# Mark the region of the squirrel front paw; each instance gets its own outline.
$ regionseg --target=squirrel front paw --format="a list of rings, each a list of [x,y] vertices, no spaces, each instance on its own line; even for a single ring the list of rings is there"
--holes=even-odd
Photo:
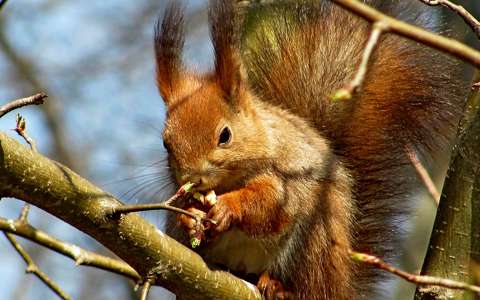
[[[213,228],[216,234],[229,230],[236,222],[240,221],[240,212],[238,206],[235,202],[235,199],[232,199],[229,194],[224,194],[226,195],[218,196],[216,204],[208,211],[207,217],[213,220],[216,224]]]
[[[298,300],[293,294],[285,290],[281,282],[277,280],[270,277],[269,273],[266,271],[261,274],[261,275],[257,283],[257,287],[266,300]]]
[[[203,223],[199,223],[193,218],[184,214],[180,214],[177,216],[177,220],[180,226],[184,228],[191,239],[195,238],[200,241],[205,239],[204,233],[205,227]],[[195,205],[189,207],[184,210],[188,211],[188,212],[198,216],[202,219],[206,217],[206,212],[199,208],[199,205],[195,204]]]
[[[217,235],[230,229],[234,224],[240,220],[239,208],[236,201],[238,201],[231,194],[227,194],[217,197],[213,191],[211,191],[205,196],[197,193],[193,196],[197,201],[190,203],[187,207],[183,207],[186,211],[199,217],[198,219],[195,219],[190,216],[185,214],[181,214],[177,217],[179,225],[185,229],[190,239],[191,246],[194,248],[199,246],[202,240],[214,239]],[[203,222],[197,222],[200,218]]]

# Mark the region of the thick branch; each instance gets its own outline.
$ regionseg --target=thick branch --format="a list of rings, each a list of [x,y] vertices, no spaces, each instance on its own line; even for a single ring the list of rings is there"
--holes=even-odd
[[[462,121],[458,135],[460,140],[453,153],[447,177],[445,182],[439,207],[437,213],[427,255],[421,273],[433,276],[448,278],[466,282],[471,279],[470,268],[472,256],[480,251],[480,244],[478,240],[478,225],[480,177],[480,138],[480,94],[473,93],[468,102],[468,108]],[[454,292],[440,289],[422,288],[417,290],[416,299],[430,299],[433,294],[439,299],[461,297],[461,292]]]
[[[432,33],[420,28],[395,19],[384,14],[357,0],[331,0],[334,2],[355,14],[373,23],[380,22],[384,23],[387,27],[387,31],[395,33],[399,35],[416,41],[451,54],[460,59],[472,64],[478,68],[480,65],[480,53],[472,48],[465,45],[458,41],[451,39]]]
[[[31,151],[3,133],[0,133],[0,195],[4,197],[14,197],[30,203],[60,218],[96,239],[129,264],[145,278],[149,275],[157,275],[155,283],[166,287],[186,299],[261,299],[259,292],[254,287],[226,272],[210,270],[200,256],[161,232],[157,228],[135,213],[124,215],[117,219],[107,218],[108,214],[123,203],[79,176],[66,167]]]

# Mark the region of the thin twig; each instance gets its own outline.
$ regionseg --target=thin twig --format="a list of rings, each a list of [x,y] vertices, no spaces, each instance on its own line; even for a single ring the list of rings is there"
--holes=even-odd
[[[460,59],[472,64],[477,67],[480,67],[480,52],[456,40],[444,37],[440,35],[429,32],[416,26],[411,25],[388,16],[357,0],[331,0],[334,2],[355,14],[373,23],[381,21],[387,25],[388,31],[443,51],[451,54]]]
[[[18,135],[19,135],[28,143],[30,147],[33,152],[37,152],[36,142],[27,134],[26,129],[26,120],[19,114],[17,114],[16,121],[16,128],[14,129]],[[29,214],[30,206],[27,202],[22,209],[21,213],[19,217],[19,220],[23,222],[27,222],[28,214]],[[43,104],[43,100],[41,100],[42,102]]]
[[[181,187],[174,195],[167,200],[162,203],[155,203],[132,205],[127,205],[115,207],[111,212],[109,217],[118,218],[122,214],[126,214],[134,212],[146,211],[155,210],[166,210],[186,215],[194,219],[198,222],[206,221],[216,225],[216,221],[202,217],[196,214],[191,212],[171,205],[173,202],[191,192],[194,184],[188,183]]]
[[[61,241],[34,227],[20,219],[16,220],[6,219],[0,217],[0,231],[7,232],[15,235],[20,236],[74,260],[76,265],[81,265],[90,266],[128,277],[134,280],[138,280],[140,277],[136,271],[125,262],[98,254],[90,251],[85,250],[77,246]]]
[[[29,105],[38,105],[43,104],[45,100],[44,99],[48,97],[45,93],[38,93],[38,94],[28,97],[15,100],[12,101],[0,107],[0,118],[2,117],[9,112],[18,108]]]
[[[349,250],[349,254],[354,261],[365,263],[386,271],[398,276],[406,280],[415,284],[420,285],[437,286],[452,289],[456,289],[467,290],[475,293],[480,296],[480,286],[471,285],[466,283],[456,281],[448,279],[422,275],[417,275],[406,272],[398,269],[386,263],[377,257],[368,254],[362,253],[357,252]]]
[[[408,144],[405,148],[406,153],[412,164],[416,170],[418,175],[427,189],[432,198],[435,202],[438,207],[441,196],[428,172],[419,160],[415,152]]]
[[[148,280],[146,280],[143,286],[140,298],[140,300],[147,300],[147,298],[149,291],[151,287],[152,282],[149,278]]]
[[[182,209],[163,203],[152,203],[150,204],[128,205],[116,207],[112,213],[113,218],[117,217],[121,214],[125,214],[135,212],[155,210],[166,210],[186,215],[198,221],[206,221],[215,224],[215,221],[210,219],[201,217],[189,211]]]
[[[368,69],[369,62],[374,50],[377,45],[381,35],[384,31],[388,29],[388,25],[380,21],[374,23],[372,31],[363,52],[361,62],[356,74],[354,78],[348,86],[336,92],[333,98],[335,100],[347,100],[351,99],[353,95],[359,91],[361,86],[363,82]]]
[[[476,82],[478,83],[474,83],[472,86],[472,89],[480,89],[480,82]]]
[[[469,25],[478,37],[479,39],[480,37],[480,22],[470,13],[462,6],[461,5],[457,5],[447,0],[419,0],[426,4],[430,6],[436,6],[441,5],[446,7],[450,9],[456,13],[463,18],[465,22]]]
[[[10,233],[4,232],[5,236],[13,247],[19,254],[25,262],[27,264],[26,273],[30,273],[33,274],[37,277],[43,282],[56,294],[61,298],[65,300],[71,300],[72,298],[65,293],[61,288],[42,271],[40,269],[34,262],[27,252],[23,248],[16,240],[14,236]]]
[[[24,222],[26,223],[27,221],[28,216],[30,208],[30,205],[27,203],[26,202],[22,209],[18,219],[19,221]]]
[[[26,129],[26,121],[24,117],[19,114],[17,114],[16,121],[16,127],[14,130],[17,134],[21,136],[29,145],[32,151],[37,152],[37,149],[35,140],[33,139],[27,134]]]

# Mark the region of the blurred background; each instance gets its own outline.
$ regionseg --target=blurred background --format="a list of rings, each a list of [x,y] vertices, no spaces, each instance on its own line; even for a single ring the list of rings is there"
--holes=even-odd
[[[49,95],[45,105],[24,108],[18,111],[26,118],[29,135],[36,140],[40,152],[65,164],[83,176],[129,203],[154,201],[164,199],[172,192],[172,185],[162,176],[165,156],[161,138],[161,133],[165,111],[154,82],[154,64],[152,44],[153,26],[166,1],[159,0],[115,1],[10,0],[0,13],[0,104],[42,91]],[[137,299],[138,295],[133,290],[133,283],[119,276],[88,267],[76,267],[73,261],[22,239],[18,238],[37,264],[70,295],[75,299]],[[24,273],[25,264],[4,238],[0,238],[0,300],[56,299],[55,295],[35,277]],[[200,70],[206,69],[211,63],[212,52],[206,25],[205,1],[192,0],[187,7],[188,34],[184,55],[186,61]],[[403,269],[417,272],[423,258],[434,218],[435,204],[427,195],[419,195],[418,215],[410,225],[413,234],[405,246],[407,254],[401,262]],[[70,226],[36,208],[32,208],[29,220],[35,226],[60,239],[103,254],[112,255],[94,240]],[[444,13],[454,24],[459,37],[478,48],[478,43],[460,18],[441,8],[431,8],[439,13]],[[14,199],[2,199],[0,203],[0,217],[17,218],[23,203]],[[389,294],[398,299],[411,299],[412,286],[404,283],[388,285]],[[15,113],[11,113],[0,119],[0,129],[5,132],[15,127]],[[159,287],[153,287],[150,299],[174,299],[173,295]],[[480,6],[475,0],[458,1],[476,16],[480,16]],[[159,213],[146,213],[144,217],[161,226],[163,216]]]

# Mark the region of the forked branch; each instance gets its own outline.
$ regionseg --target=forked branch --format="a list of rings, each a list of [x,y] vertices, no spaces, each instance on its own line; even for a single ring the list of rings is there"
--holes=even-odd
[[[456,13],[463,18],[466,23],[470,26],[477,36],[479,39],[480,37],[480,22],[470,13],[466,10],[463,6],[455,4],[448,0],[419,0],[426,4],[432,6],[436,6],[441,5],[446,7],[450,9]]]
[[[334,2],[355,14],[373,23],[380,22],[384,23],[387,27],[388,31],[429,46],[448,53],[473,65],[478,68],[480,68],[480,52],[458,41],[438,35],[388,16],[357,0],[331,0]]]
[[[29,255],[23,248],[16,240],[14,236],[10,233],[4,232],[4,234],[12,246],[20,255],[27,265],[26,272],[33,274],[43,282],[50,289],[62,299],[67,300],[72,300],[72,298],[68,295],[51,279],[35,264],[33,260]]]

